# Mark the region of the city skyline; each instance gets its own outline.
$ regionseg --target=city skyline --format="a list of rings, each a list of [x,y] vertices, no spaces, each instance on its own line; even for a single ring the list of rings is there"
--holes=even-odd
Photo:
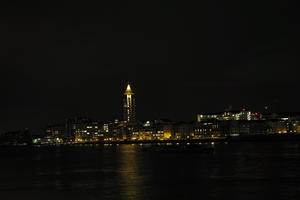
[[[96,122],[106,123],[110,123],[115,121],[122,122],[122,121],[129,124],[133,123],[134,124],[142,122],[146,122],[149,120],[170,120],[174,122],[179,121],[184,122],[184,121],[188,122],[196,121],[200,122],[200,118],[204,115],[209,117],[208,118],[214,119],[217,116],[222,116],[219,118],[224,118],[224,114],[228,116],[231,115],[233,116],[232,120],[237,120],[236,116],[240,117],[241,116],[246,116],[241,118],[245,120],[250,120],[251,116],[258,117],[262,118],[262,113],[266,114],[277,113],[270,109],[270,105],[265,105],[261,108],[260,112],[256,112],[259,110],[252,110],[248,107],[244,106],[239,109],[235,109],[231,106],[225,107],[224,110],[215,112],[198,112],[194,115],[192,120],[185,120],[181,118],[177,120],[173,118],[162,118],[164,117],[137,119],[136,116],[136,108],[135,97],[136,93],[134,93],[131,87],[132,84],[129,82],[127,82],[125,92],[121,93],[123,94],[122,100],[123,98],[122,107],[119,114],[120,117],[122,112],[122,117],[118,118],[100,120],[87,115],[80,115],[68,116],[65,118],[60,118],[58,117],[52,121],[49,121],[44,124],[41,124],[42,128],[38,129],[37,126],[29,129],[35,133],[40,133],[44,132],[45,126],[48,125],[60,123],[66,120],[82,120],[80,119],[87,120],[91,120]],[[28,128],[20,127],[22,128],[17,128],[9,130],[5,130],[8,131],[27,130]],[[280,113],[286,113],[283,115],[288,116],[288,113],[292,113],[296,114],[298,112],[277,112]]]
[[[259,111],[267,104],[273,112],[300,111],[300,96],[297,91],[299,68],[297,60],[299,49],[298,11],[291,1],[278,3],[265,1],[232,3],[212,2],[199,2],[192,5],[176,2],[126,2],[119,5],[108,2],[99,2],[89,3],[44,1],[37,4],[31,2],[15,1],[3,3],[1,12],[4,16],[0,22],[3,28],[1,34],[1,62],[0,85],[1,89],[0,110],[0,126],[3,131],[27,127],[40,129],[49,122],[78,115],[83,115],[102,120],[122,119],[122,101],[125,84],[129,81],[134,85],[138,107],[137,116],[141,119],[169,118],[175,120],[194,120],[197,113],[222,111],[228,108],[239,110],[243,107]]]

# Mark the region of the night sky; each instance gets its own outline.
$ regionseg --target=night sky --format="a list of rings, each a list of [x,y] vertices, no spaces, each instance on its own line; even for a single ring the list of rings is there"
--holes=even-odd
[[[168,118],[174,120],[195,120],[197,113],[222,111],[228,107],[238,110],[244,107],[261,112],[264,105],[269,105],[274,112],[285,111],[300,111],[298,78],[299,72],[299,12],[294,2],[286,0],[278,1],[219,1],[211,0],[193,4],[182,1],[119,1],[43,1],[43,3],[31,3],[27,1],[14,1],[0,6],[0,34],[1,68],[0,75],[1,91],[0,132],[19,129],[27,127],[34,130],[41,130],[48,123],[52,123],[76,116],[88,116],[100,121],[108,121],[122,117],[122,95],[129,80],[136,95],[137,109],[137,118],[141,120],[147,119]]]

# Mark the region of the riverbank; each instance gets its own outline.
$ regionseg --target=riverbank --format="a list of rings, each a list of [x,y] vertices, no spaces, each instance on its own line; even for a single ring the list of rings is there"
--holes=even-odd
[[[137,140],[111,141],[107,141],[89,142],[74,143],[72,142],[66,143],[62,143],[40,144],[36,144],[33,146],[37,146],[43,145],[41,146],[63,145],[67,146],[70,145],[83,145],[106,144],[159,144],[192,144],[207,143],[240,142],[247,142],[272,141],[300,141],[300,136],[299,132],[298,134],[292,133],[294,134],[268,134],[250,135],[230,137],[219,137],[209,138],[193,139],[171,140]],[[32,144],[27,144],[21,143],[23,144],[4,144],[0,145],[1,146],[32,146]]]
[[[199,139],[195,139],[173,140],[144,140],[126,141],[128,140],[122,141],[103,141],[99,142],[75,143],[78,144],[142,144],[159,143],[184,144],[189,143],[193,144],[194,143],[207,143],[230,142],[234,142],[251,141],[255,142],[256,141],[300,141],[300,134],[296,134],[295,133],[291,134],[269,134],[249,135],[245,136],[227,137],[204,138]]]

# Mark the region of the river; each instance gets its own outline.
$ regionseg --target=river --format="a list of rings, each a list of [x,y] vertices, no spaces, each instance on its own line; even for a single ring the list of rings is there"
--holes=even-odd
[[[0,147],[1,160],[0,171],[0,199],[43,199],[88,199],[148,200],[165,199],[179,200],[186,199],[235,199],[242,200],[253,199],[257,200],[274,199],[300,199],[300,145],[296,142],[234,142],[226,143],[206,144],[214,149],[213,153],[189,153],[154,151],[141,151],[141,146],[127,144],[107,146],[100,145],[80,146],[65,146],[25,147]]]

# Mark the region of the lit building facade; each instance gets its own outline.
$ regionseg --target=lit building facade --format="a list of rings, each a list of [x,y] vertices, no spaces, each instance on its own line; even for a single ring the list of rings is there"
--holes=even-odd
[[[257,112],[253,112],[243,109],[242,111],[230,112],[225,112],[210,114],[198,114],[197,117],[197,122],[201,122],[209,120],[217,120],[221,121],[232,120],[249,120],[247,121],[254,120],[260,120],[262,119],[262,115],[261,114]]]
[[[48,125],[46,129],[46,134],[47,142],[53,143],[57,143],[66,142],[64,143],[73,142],[95,142],[102,141],[104,137],[104,130],[102,124],[94,120],[87,118],[83,118],[77,117],[75,118],[71,118],[66,120],[65,123],[60,123],[52,125]]]
[[[128,84],[124,94],[123,105],[123,117],[124,121],[129,122],[127,123],[134,122],[135,122],[136,118],[135,100],[135,98],[134,94],[131,89],[130,84]]]
[[[96,121],[81,120],[76,123],[73,124],[73,125],[75,132],[74,131],[75,138],[75,142],[95,142],[102,141],[104,137],[104,133],[103,126],[99,126],[101,125]]]

